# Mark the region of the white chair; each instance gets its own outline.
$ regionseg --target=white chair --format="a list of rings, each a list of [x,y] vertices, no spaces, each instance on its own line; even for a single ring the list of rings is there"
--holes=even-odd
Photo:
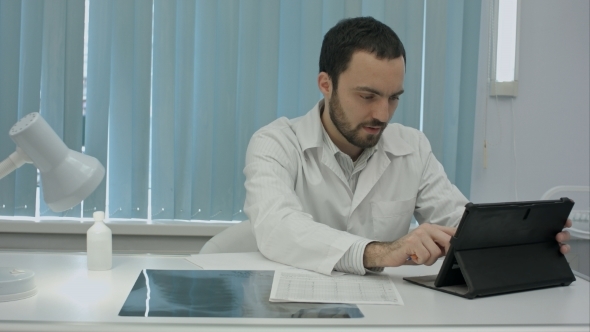
[[[557,186],[550,189],[544,194],[542,195],[541,200],[556,199],[560,197],[569,197],[575,201],[574,207],[569,217],[573,223],[572,227],[568,230],[573,237],[581,239],[590,240],[590,231],[589,226],[590,220],[589,205],[588,207],[589,201],[590,186]]]
[[[590,186],[558,186],[548,190],[541,198],[542,200],[555,199],[562,197],[568,197],[574,200],[575,204],[569,216],[573,223],[572,227],[567,229],[572,237],[570,243],[571,251],[566,256],[576,276],[586,280],[590,280],[590,259],[589,255],[590,235],[590,206]]]
[[[254,252],[258,251],[256,240],[251,228],[251,224],[249,220],[245,220],[224,230],[213,237],[203,246],[199,253],[200,254],[228,253],[249,252]]]

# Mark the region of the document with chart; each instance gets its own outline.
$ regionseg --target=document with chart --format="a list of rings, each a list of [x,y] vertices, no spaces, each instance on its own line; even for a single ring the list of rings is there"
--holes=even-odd
[[[294,269],[275,270],[270,297],[270,302],[298,302],[331,303],[376,304],[405,305],[397,289],[391,279],[385,275],[369,275],[361,276],[348,274],[336,276],[328,276],[304,270]]]

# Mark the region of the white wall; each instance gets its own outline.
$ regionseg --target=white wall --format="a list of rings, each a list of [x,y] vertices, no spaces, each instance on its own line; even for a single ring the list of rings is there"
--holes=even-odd
[[[558,185],[588,185],[590,174],[589,96],[590,56],[589,16],[590,4],[589,0],[522,0],[520,30],[519,83],[518,97],[497,99],[488,97],[486,89],[488,56],[489,2],[483,0],[480,52],[477,109],[474,139],[472,182],[470,199],[474,202],[490,202],[539,199],[548,189]],[[487,132],[488,160],[487,169],[483,168],[483,147],[486,118],[486,100],[487,104]]]

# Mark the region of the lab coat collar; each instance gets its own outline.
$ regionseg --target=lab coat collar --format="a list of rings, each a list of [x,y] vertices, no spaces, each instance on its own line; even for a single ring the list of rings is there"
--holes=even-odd
[[[402,125],[395,123],[388,125],[383,134],[377,146],[382,146],[382,150],[394,156],[401,156],[411,154],[414,150],[406,141],[401,135],[401,129]]]
[[[320,117],[320,110],[324,105],[324,99],[322,99],[305,115],[300,118],[293,125],[302,149],[304,151],[310,148],[316,148],[321,147],[323,142],[322,131],[322,125]],[[377,145],[377,150],[381,150],[394,156],[401,156],[409,154],[413,152],[413,148],[403,139],[400,133],[400,124],[389,124]]]
[[[322,133],[322,125],[320,117],[320,110],[323,106],[324,100],[322,99],[305,115],[298,119],[300,121],[295,122],[293,126],[296,134],[301,145],[302,151],[312,148],[316,148],[321,147],[323,142]]]

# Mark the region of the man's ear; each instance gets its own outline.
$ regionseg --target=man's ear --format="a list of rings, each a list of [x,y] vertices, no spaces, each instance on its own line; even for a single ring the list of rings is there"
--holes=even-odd
[[[331,95],[333,86],[332,85],[332,81],[329,75],[325,72],[320,72],[318,76],[318,87],[320,91],[324,96],[324,98],[329,98]]]

